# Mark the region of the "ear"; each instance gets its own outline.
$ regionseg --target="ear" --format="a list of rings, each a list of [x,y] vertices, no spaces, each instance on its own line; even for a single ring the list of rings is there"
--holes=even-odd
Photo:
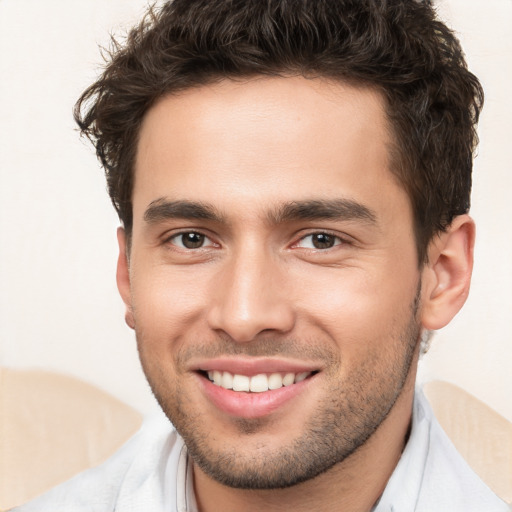
[[[126,306],[125,319],[127,325],[134,330],[135,327],[135,322],[132,309],[131,302],[130,276],[129,273],[129,263],[127,247],[127,238],[125,230],[120,226],[117,231],[117,236],[119,248],[116,277],[118,289],[122,299]]]
[[[421,323],[427,330],[437,330],[447,325],[462,307],[468,296],[473,265],[473,253],[475,234],[475,223],[467,214],[455,217],[447,231],[435,236],[428,248],[428,261],[423,270]]]

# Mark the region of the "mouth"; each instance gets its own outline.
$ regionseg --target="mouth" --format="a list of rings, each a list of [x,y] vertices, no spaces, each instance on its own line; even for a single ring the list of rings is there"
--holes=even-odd
[[[197,369],[195,373],[199,379],[200,387],[208,401],[219,411],[231,417],[250,419],[261,418],[282,411],[291,411],[285,406],[300,396],[308,396],[308,389],[312,389],[313,384],[321,370],[311,370],[298,366],[294,368],[272,363],[254,365],[234,364],[224,361],[205,365],[202,369]]]
[[[252,376],[217,370],[201,371],[200,373],[215,385],[227,390],[232,390],[236,392],[255,393],[262,393],[276,390],[299,383],[313,376],[318,371],[309,371],[297,373],[288,372],[284,373],[275,372],[273,373],[261,373]]]

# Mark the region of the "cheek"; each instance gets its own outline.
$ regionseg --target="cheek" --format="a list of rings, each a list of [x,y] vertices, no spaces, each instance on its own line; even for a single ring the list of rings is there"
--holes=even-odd
[[[143,333],[144,343],[161,344],[166,340],[170,343],[181,337],[186,332],[190,335],[190,329],[194,327],[201,316],[207,301],[208,292],[205,280],[197,273],[192,274],[162,265],[151,269],[141,269],[132,275],[132,302],[136,325],[136,329]]]
[[[411,319],[417,284],[419,278],[416,269],[403,272],[399,281],[395,278],[393,272],[372,272],[354,268],[336,269],[321,275],[322,272],[309,272],[307,278],[302,277],[301,286],[296,289],[294,295],[297,299],[298,317],[307,318],[309,323],[317,323],[320,328],[326,331],[334,341],[361,349],[372,343],[379,343],[386,339],[395,338],[404,326],[408,325]]]

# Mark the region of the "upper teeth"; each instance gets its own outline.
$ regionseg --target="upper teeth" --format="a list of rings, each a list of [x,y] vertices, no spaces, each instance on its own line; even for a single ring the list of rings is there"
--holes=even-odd
[[[233,389],[234,391],[257,392],[263,392],[276,389],[302,381],[309,376],[312,372],[292,373],[283,374],[279,373],[265,374],[259,374],[251,377],[238,374],[232,374],[226,371],[223,372],[215,370],[216,371],[208,371],[208,377],[214,384],[227,389]]]

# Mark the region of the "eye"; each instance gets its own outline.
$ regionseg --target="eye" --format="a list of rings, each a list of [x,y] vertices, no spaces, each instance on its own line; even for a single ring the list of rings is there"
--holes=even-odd
[[[305,248],[310,249],[322,250],[329,249],[342,243],[342,240],[337,236],[328,233],[322,232],[316,232],[308,235],[304,237],[298,242],[297,247]]]
[[[169,240],[172,244],[180,248],[185,249],[197,249],[214,245],[212,241],[202,233],[194,232],[183,232],[172,236]]]

